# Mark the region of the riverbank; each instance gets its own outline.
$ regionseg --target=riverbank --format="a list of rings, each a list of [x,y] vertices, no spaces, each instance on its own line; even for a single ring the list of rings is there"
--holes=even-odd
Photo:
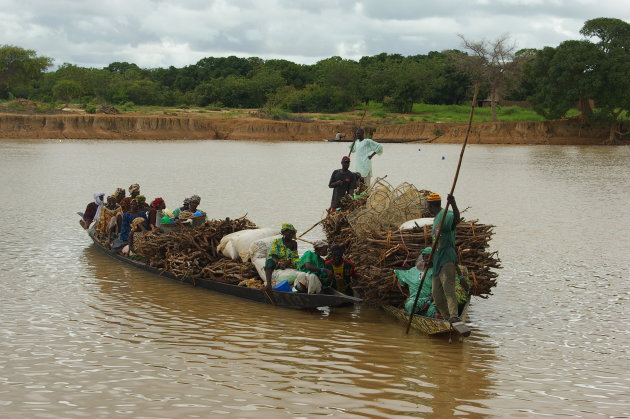
[[[164,115],[45,114],[8,114],[0,114],[0,139],[121,139],[144,140],[239,140],[274,141],[320,141],[333,137],[338,130],[348,138],[352,138],[356,120],[315,121],[309,122],[277,121],[250,116],[201,118]],[[608,126],[584,126],[577,118],[567,120],[518,122],[481,122],[473,124],[469,142],[475,144],[541,144],[564,145],[601,145],[608,137]],[[436,143],[460,143],[465,139],[467,123],[410,122],[402,124],[371,124],[376,128],[373,139],[418,139],[427,138]]]

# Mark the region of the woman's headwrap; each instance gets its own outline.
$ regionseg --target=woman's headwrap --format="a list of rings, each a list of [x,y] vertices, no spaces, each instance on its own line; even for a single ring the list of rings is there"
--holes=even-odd
[[[94,201],[97,205],[97,210],[95,214],[94,219],[96,221],[98,221],[101,211],[101,210],[104,205],[104,203],[100,196],[104,196],[106,194],[103,192],[95,192],[94,195]]]
[[[130,194],[135,192],[139,192],[140,191],[140,187],[138,183],[130,185],[128,189],[129,189]]]
[[[200,203],[201,198],[200,197],[199,195],[193,195],[189,198],[189,202],[195,202]]]
[[[329,246],[328,242],[324,240],[317,240],[313,243],[313,247],[316,249],[320,248],[327,247]]]
[[[156,197],[151,203],[151,207],[155,209],[156,209],[164,202],[163,198],[159,197]]]
[[[137,200],[139,204],[141,204],[146,203],[146,197],[143,195],[137,195],[135,199]]]
[[[117,196],[123,195],[123,197],[126,193],[124,189],[122,188],[117,188],[113,195],[114,196],[117,198],[119,197]]]
[[[131,223],[131,230],[134,231],[138,230],[138,226],[144,223],[145,221],[143,217],[136,217]]]
[[[297,231],[293,225],[289,223],[283,223],[281,227],[281,234],[285,232],[283,231],[289,230],[294,231],[292,232],[297,233]]]

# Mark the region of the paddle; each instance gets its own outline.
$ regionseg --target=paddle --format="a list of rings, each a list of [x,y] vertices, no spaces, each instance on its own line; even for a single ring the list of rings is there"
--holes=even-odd
[[[453,195],[458,178],[464,153],[470,133],[479,86],[475,84],[467,130],[464,142],[460,153],[459,160],[454,179],[451,190],[449,195]],[[406,330],[406,334],[408,334],[413,318],[414,313],[418,302],[419,296],[425,280],[428,269],[425,268],[423,272],[422,276],[410,315]],[[453,328],[459,333],[466,336],[470,334],[470,332],[466,326],[462,323],[456,326],[453,324]],[[433,256],[439,242],[439,235],[436,235],[435,239],[432,245],[431,251],[429,255],[427,265],[431,262]],[[443,226],[450,203],[448,200],[445,206],[438,230],[441,231]]]

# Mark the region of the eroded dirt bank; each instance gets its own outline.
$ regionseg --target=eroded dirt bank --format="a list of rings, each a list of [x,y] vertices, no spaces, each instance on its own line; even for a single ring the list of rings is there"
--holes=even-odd
[[[167,116],[117,115],[30,115],[0,114],[0,138],[9,139],[138,139],[161,140],[196,139],[227,140],[293,141],[321,141],[327,138],[333,138],[337,130],[352,138],[353,127],[351,123],[341,123],[337,121],[299,122],[276,121],[254,118],[194,118]],[[481,144],[572,144],[579,145],[602,144],[608,134],[608,127],[583,126],[576,120],[538,122],[486,122],[473,124],[469,142]],[[373,139],[405,139],[428,138],[437,143],[461,143],[465,138],[467,123],[439,123],[417,122],[405,124],[377,125]]]

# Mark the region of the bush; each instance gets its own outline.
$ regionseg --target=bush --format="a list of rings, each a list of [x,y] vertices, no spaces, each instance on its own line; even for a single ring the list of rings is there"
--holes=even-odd
[[[85,112],[89,114],[95,114],[97,109],[96,106],[90,104],[85,107]]]

